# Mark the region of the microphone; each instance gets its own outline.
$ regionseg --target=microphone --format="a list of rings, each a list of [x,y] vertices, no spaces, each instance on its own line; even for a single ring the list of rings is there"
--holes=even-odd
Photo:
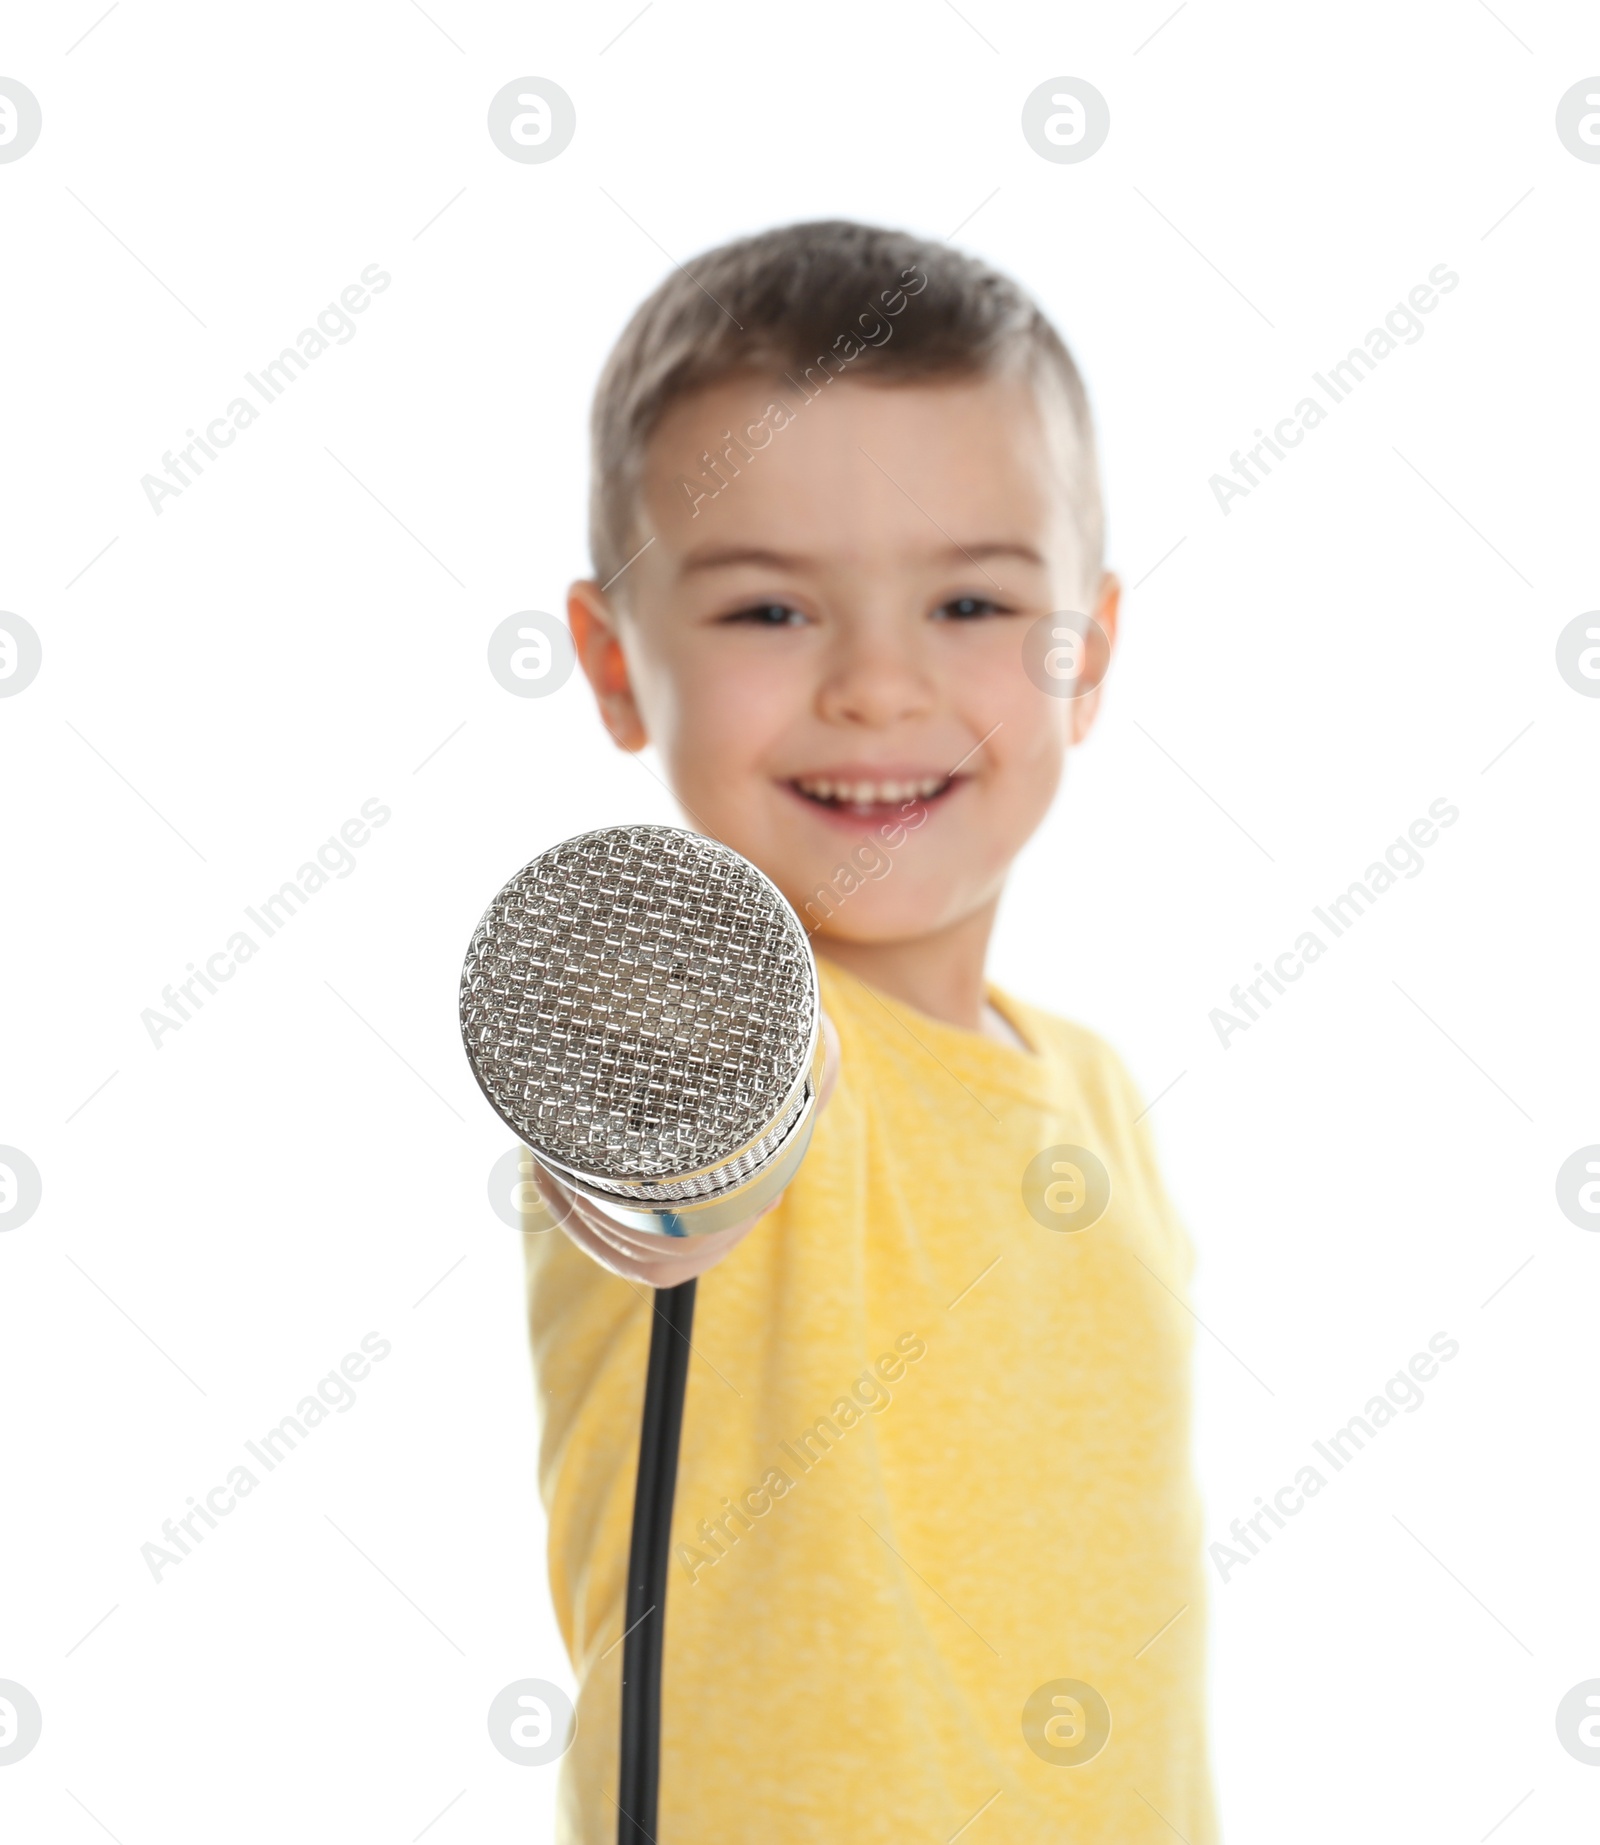
[[[465,1049],[476,1080],[496,1113],[562,1183],[618,1225],[671,1237],[706,1234],[759,1215],[791,1181],[811,1139],[823,1064],[817,972],[802,924],[778,889],[760,870],[726,845],[682,828],[644,824],[604,828],[563,841],[537,856],[501,889],[478,923],[461,972],[460,1017]]]
[[[817,971],[800,921],[771,880],[731,848],[682,828],[640,825],[601,829],[564,841],[536,857],[499,891],[474,932],[462,972],[459,1019],[473,1075],[499,1116],[565,1186],[619,1225],[676,1238],[705,1234],[758,1216],[790,1182],[812,1138],[824,1061]],[[653,1293],[625,1597],[617,1808],[619,1845],[655,1845],[660,1767],[660,1706],[670,1534],[696,1286],[692,1279]]]

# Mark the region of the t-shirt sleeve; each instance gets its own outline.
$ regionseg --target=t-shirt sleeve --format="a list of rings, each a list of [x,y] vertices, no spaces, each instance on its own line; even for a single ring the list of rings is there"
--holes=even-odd
[[[1066,1062],[1075,1068],[1088,1112],[1112,1177],[1113,1195],[1120,1191],[1130,1208],[1129,1221],[1147,1225],[1164,1260],[1163,1281],[1182,1291],[1191,1279],[1195,1257],[1194,1245],[1172,1201],[1162,1173],[1147,1103],[1119,1055],[1107,1041],[1085,1027],[1059,1020],[1048,1021]]]
[[[1148,1107],[1138,1087],[1118,1054],[1108,1046],[1103,1046],[1107,1091],[1111,1102],[1119,1155],[1129,1182],[1138,1186],[1153,1220],[1160,1226],[1177,1278],[1186,1285],[1192,1275],[1195,1257],[1194,1244],[1172,1201],[1162,1173]]]

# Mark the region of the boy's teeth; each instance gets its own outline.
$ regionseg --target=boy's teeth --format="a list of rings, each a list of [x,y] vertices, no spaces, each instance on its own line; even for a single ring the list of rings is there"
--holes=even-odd
[[[937,776],[909,780],[859,781],[847,782],[825,777],[799,778],[796,785],[807,795],[822,800],[861,806],[889,804],[930,797],[944,787],[948,778]]]

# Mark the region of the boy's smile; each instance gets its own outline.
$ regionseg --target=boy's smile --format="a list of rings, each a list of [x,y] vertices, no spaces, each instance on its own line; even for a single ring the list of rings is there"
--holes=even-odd
[[[947,774],[925,774],[888,764],[836,764],[823,774],[797,776],[785,783],[801,800],[847,832],[859,832],[896,819],[910,802],[931,809],[954,792],[958,778]]]
[[[1007,868],[1050,806],[1068,746],[1087,733],[1099,695],[1064,700],[1041,694],[1022,669],[1022,637],[1039,616],[1066,609],[1091,611],[1114,640],[1116,581],[1090,586],[1068,486],[1070,420],[1022,374],[1008,373],[889,384],[835,380],[807,401],[787,378],[734,377],[671,407],[646,448],[634,561],[607,594],[593,581],[574,585],[569,608],[579,653],[613,737],[626,749],[653,743],[689,819],[766,870],[802,916],[819,890],[833,889],[853,850],[887,848],[883,867],[829,906],[815,945],[893,990],[880,955],[952,931],[982,947]]]

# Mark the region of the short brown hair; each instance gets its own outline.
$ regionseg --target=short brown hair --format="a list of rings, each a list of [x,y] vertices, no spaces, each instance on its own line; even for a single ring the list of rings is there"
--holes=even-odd
[[[590,542],[596,576],[606,585],[630,562],[645,447],[668,409],[681,400],[739,373],[807,372],[825,381],[847,368],[886,383],[984,374],[1019,361],[1038,379],[1053,378],[1063,392],[1074,432],[1073,499],[1091,581],[1098,575],[1103,548],[1103,517],[1092,422],[1082,381],[1064,342],[1036,304],[1014,280],[943,242],[841,219],[794,224],[724,244],[674,270],[638,308],[610,354],[595,392],[591,428]],[[869,318],[890,326],[885,314],[897,315],[880,344],[865,336]]]

